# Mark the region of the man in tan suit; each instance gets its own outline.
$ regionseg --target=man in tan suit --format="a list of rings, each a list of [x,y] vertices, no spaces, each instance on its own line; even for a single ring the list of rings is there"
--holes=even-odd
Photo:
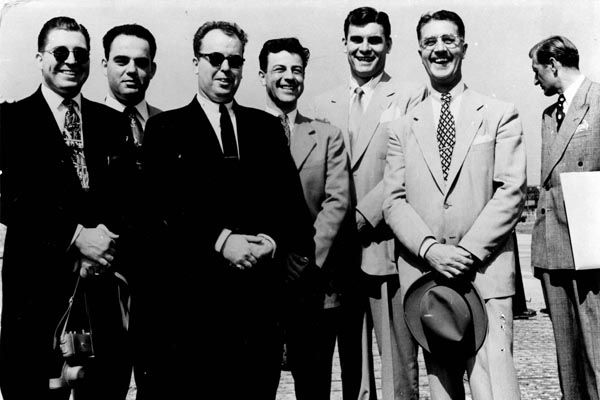
[[[487,311],[489,331],[481,349],[474,355],[463,359],[424,352],[432,399],[464,398],[463,376],[466,368],[474,400],[503,399],[514,400],[520,397],[512,355],[512,297],[514,293],[515,248],[510,236],[521,214],[526,188],[526,158],[520,121],[514,106],[477,93],[463,84],[461,67],[467,48],[464,38],[464,25],[458,14],[443,10],[422,16],[417,26],[421,59],[430,78],[429,97],[400,120],[390,124],[390,140],[385,177],[385,218],[398,240],[396,250],[402,293],[425,272],[432,271],[448,279],[471,279],[484,299]]]
[[[154,60],[157,48],[155,39],[151,32],[141,25],[133,24],[112,27],[104,36],[103,42],[105,57],[102,61],[103,68],[108,81],[109,92],[105,98],[105,104],[118,111],[125,113],[129,117],[132,133],[131,139],[139,148],[143,141],[143,131],[149,118],[161,112],[161,110],[147,103],[145,95],[151,80],[156,72],[156,64]]]
[[[418,380],[417,349],[402,318],[398,318],[402,311],[398,277],[394,261],[392,236],[383,219],[382,207],[383,199],[383,174],[389,137],[383,128],[385,122],[403,114],[421,100],[423,92],[395,82],[384,70],[387,55],[392,46],[390,21],[387,14],[369,7],[361,7],[350,12],[344,23],[344,43],[351,74],[349,82],[319,96],[315,99],[315,116],[341,128],[350,160],[351,177],[353,185],[352,196],[359,239],[357,259],[361,265],[354,286],[353,298],[349,293],[345,298],[346,308],[353,307],[356,317],[350,315],[348,320],[357,319],[357,342],[356,347],[362,347],[362,355],[358,355],[358,364],[362,364],[362,378],[359,399],[376,399],[371,344],[371,332],[374,328],[382,361],[382,395],[385,400],[418,399]]]
[[[600,271],[596,269],[583,271],[575,271],[567,220],[560,178],[562,172],[600,171],[600,85],[587,79],[579,70],[579,54],[574,44],[563,36],[553,36],[536,44],[530,51],[535,84],[540,86],[546,96],[559,95],[557,102],[544,110],[542,118],[542,144],[541,187],[532,240],[532,263],[536,277],[540,279],[547,298],[547,306],[552,320],[557,352],[560,384],[564,399],[600,399],[600,306]]]
[[[265,41],[259,56],[260,67],[259,76],[266,89],[266,111],[280,118],[301,180],[305,199],[312,216],[315,230],[315,262],[321,273],[314,272],[312,278],[290,282],[287,286],[283,319],[289,366],[294,378],[296,398],[300,400],[328,400],[330,396],[332,360],[336,339],[343,329],[341,324],[339,291],[336,285],[336,273],[343,273],[344,265],[340,265],[340,240],[342,236],[342,229],[349,207],[349,173],[343,138],[340,130],[328,124],[316,121],[302,115],[297,108],[297,102],[304,89],[304,75],[309,56],[309,50],[303,47],[296,38],[282,38]],[[343,348],[343,339],[339,347]]]

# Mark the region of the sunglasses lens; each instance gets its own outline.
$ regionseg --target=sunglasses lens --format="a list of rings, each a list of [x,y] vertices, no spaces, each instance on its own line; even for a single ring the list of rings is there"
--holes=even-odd
[[[89,52],[86,50],[77,48],[73,50],[74,57],[77,63],[85,63],[90,60],[89,59]]]
[[[207,57],[211,65],[215,67],[219,67],[223,62],[225,60],[225,56],[223,54],[219,53],[211,53],[207,55]]]
[[[52,53],[57,62],[63,62],[68,58],[69,54],[69,50],[65,47],[61,46],[56,48],[52,51]]]
[[[228,62],[230,67],[233,68],[239,68],[243,65],[244,61],[243,57],[242,57],[238,55],[233,55],[228,58]]]

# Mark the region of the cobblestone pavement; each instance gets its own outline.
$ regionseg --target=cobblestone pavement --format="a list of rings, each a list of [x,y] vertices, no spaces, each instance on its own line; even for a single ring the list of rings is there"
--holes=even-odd
[[[519,252],[525,292],[528,308],[537,311],[537,315],[529,320],[514,320],[514,355],[522,398],[524,400],[560,399],[560,388],[558,383],[554,339],[550,319],[538,311],[545,306],[539,281],[533,277],[530,265],[530,247],[531,239],[530,235],[524,235],[518,234]],[[289,372],[283,372],[281,379],[277,400],[295,400],[293,389],[293,380]],[[342,400],[339,362],[336,356],[334,363],[331,400]],[[420,399],[430,399],[426,374],[421,354],[419,358],[420,370]],[[380,387],[380,361],[378,356],[375,362],[378,391]],[[466,398],[471,399],[470,394]]]

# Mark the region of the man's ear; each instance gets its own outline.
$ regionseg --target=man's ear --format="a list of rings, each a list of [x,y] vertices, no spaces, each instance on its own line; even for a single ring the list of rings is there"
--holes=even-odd
[[[552,71],[556,77],[559,69],[560,68],[562,67],[562,64],[557,60],[553,57],[550,57],[548,65],[549,64],[551,67]]]
[[[390,37],[386,39],[387,43],[387,52],[385,53],[389,54],[392,48],[393,42],[391,36]]]
[[[151,63],[150,74],[149,73],[150,77],[151,80],[154,76],[156,72],[157,68],[157,64],[154,62]]]
[[[198,69],[199,59],[196,57],[193,58],[194,72],[197,76],[198,74]]]
[[[102,66],[103,68],[103,72],[106,77],[107,75],[107,60],[103,58],[101,61]]]
[[[347,53],[347,39],[346,37],[342,37],[343,51],[345,53]]]
[[[260,81],[263,86],[266,86],[265,76],[265,72],[261,70],[258,71],[259,79]]]

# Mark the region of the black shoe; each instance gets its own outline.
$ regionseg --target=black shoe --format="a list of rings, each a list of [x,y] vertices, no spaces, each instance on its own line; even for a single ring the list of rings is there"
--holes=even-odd
[[[531,309],[526,309],[526,310],[518,314],[513,315],[513,319],[529,319],[535,317],[537,314],[537,312]]]

